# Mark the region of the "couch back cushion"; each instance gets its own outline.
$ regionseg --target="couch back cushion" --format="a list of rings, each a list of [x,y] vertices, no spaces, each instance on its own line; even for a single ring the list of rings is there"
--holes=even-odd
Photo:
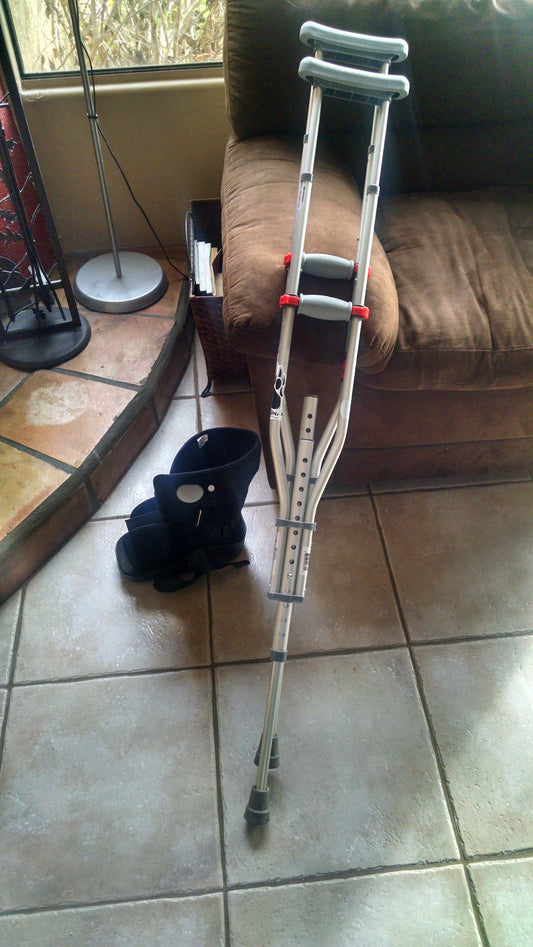
[[[227,0],[225,58],[228,115],[235,134],[241,138],[266,134],[298,134],[304,130],[309,88],[298,76],[298,62],[310,51],[299,42],[300,25],[309,18],[337,28],[376,35],[403,36],[410,45],[409,60],[392,68],[408,76],[412,93],[392,108],[383,182],[392,190],[453,189],[530,183],[533,169],[533,0],[290,0]],[[321,127],[331,143],[349,157],[359,175],[363,171],[368,128],[368,109],[329,99]]]

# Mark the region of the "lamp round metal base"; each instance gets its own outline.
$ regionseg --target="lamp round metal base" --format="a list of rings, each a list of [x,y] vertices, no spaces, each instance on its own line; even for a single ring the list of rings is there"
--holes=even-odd
[[[166,291],[168,284],[167,278],[159,262],[144,254],[130,251],[123,251],[118,254],[122,276],[118,278],[113,253],[105,254],[89,261],[81,267],[75,278],[73,286],[74,292],[79,302],[90,310],[109,313],[122,313],[138,311],[149,306],[158,300]]]
[[[24,371],[31,371],[50,368],[67,361],[71,359],[85,348],[91,338],[91,328],[86,319],[80,314],[80,326],[74,326],[69,322],[65,322],[60,309],[54,306],[50,312],[46,312],[43,319],[38,322],[32,309],[26,310],[18,314],[16,320],[7,328],[5,341],[0,346],[0,361],[9,366]]]

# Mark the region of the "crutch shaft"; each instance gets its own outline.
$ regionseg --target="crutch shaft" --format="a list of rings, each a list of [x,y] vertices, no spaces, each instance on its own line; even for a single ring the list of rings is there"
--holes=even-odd
[[[283,659],[272,660],[271,675],[261,743],[256,784],[256,788],[263,790],[267,788],[269,765],[273,739],[276,732],[280,701],[284,664]]]
[[[271,653],[272,666],[262,735],[259,748],[257,777],[251,792],[244,816],[247,822],[254,825],[266,824],[269,820],[269,799],[268,774],[271,762],[272,748],[276,732],[279,711],[284,665],[287,655],[287,648],[292,612],[292,603],[278,603],[273,647]],[[276,644],[279,650],[275,650]]]
[[[304,245],[311,195],[314,163],[315,159],[322,102],[322,89],[316,85],[311,88],[301,159],[299,184],[297,196],[292,236],[289,268],[287,276],[286,291],[288,295],[297,293],[304,250]]]

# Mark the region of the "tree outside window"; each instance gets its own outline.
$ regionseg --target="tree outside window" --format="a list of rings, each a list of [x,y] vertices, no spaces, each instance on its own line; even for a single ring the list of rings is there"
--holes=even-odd
[[[94,69],[106,70],[214,63],[221,61],[224,17],[224,0],[78,0],[81,35]],[[68,0],[8,0],[6,8],[14,28],[22,72],[26,75],[78,71]]]

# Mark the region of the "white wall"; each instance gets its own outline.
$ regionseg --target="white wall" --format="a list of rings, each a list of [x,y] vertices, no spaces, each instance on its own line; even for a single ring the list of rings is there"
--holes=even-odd
[[[224,149],[230,131],[226,120],[224,84],[221,71],[217,69],[204,78],[156,79],[152,81],[116,81],[97,85],[97,110],[100,122],[139,200],[165,245],[184,244],[184,217],[189,200],[219,196]],[[23,89],[23,102],[59,237],[65,254],[109,249],[109,237],[104,213],[86,107],[81,85],[75,81],[62,88],[32,87]],[[123,248],[155,245],[154,239],[102,145],[112,211],[119,247]]]

